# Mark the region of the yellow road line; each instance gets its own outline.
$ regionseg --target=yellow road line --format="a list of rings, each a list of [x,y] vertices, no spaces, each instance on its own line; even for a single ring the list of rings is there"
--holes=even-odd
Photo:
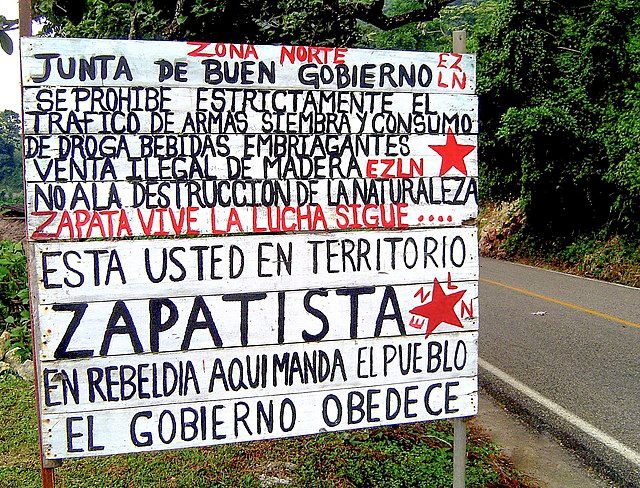
[[[496,281],[485,278],[480,278],[480,281],[524,294],[530,296],[567,307],[576,310],[593,315],[628,326],[640,329],[640,324],[633,322],[611,315],[568,302],[550,297],[528,290],[512,286]]]

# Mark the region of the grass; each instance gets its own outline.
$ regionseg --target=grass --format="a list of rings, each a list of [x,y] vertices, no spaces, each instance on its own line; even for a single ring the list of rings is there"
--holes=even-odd
[[[554,269],[573,274],[626,285],[640,288],[640,241],[631,237],[619,236],[581,235],[565,243],[551,242],[545,242],[528,235],[525,231],[521,231],[506,239],[503,245],[507,258],[540,267]]]
[[[265,477],[286,478],[292,481],[289,486],[340,487],[443,487],[452,485],[452,431],[449,422],[435,422],[304,437],[284,440],[247,443],[209,448],[69,460],[56,470],[56,487],[123,487],[259,487]],[[0,409],[3,413],[3,428],[0,432],[0,487],[40,487],[40,480],[33,386],[11,374],[0,375]],[[469,435],[467,473],[467,487],[511,487],[528,486],[481,432],[472,429]]]

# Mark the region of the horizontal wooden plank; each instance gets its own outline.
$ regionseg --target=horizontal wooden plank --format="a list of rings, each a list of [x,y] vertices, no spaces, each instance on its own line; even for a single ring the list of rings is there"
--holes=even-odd
[[[225,44],[196,45],[184,42],[46,38],[23,38],[21,42],[23,86],[52,85],[81,86],[165,86],[174,87],[213,86],[221,88],[263,86],[279,88],[334,90],[338,89],[375,91],[384,90],[439,93],[474,93],[476,82],[474,55],[361,49],[272,46],[232,46]]]
[[[235,442],[278,438],[368,427],[469,416],[477,414],[477,376],[447,380],[424,381],[391,386],[330,390],[319,392],[260,397],[240,400],[224,400],[185,404],[125,409],[114,409],[86,414],[43,414],[42,427],[45,459],[57,459],[217,445]]]
[[[427,338],[406,336],[246,347],[110,357],[94,357],[85,359],[63,360],[43,364],[40,382],[41,411],[46,414],[102,411],[114,408],[137,408],[161,405],[248,398],[336,389],[369,387],[382,384],[393,385],[416,381],[449,379],[477,375],[477,332],[435,334]]]
[[[147,210],[161,208],[177,209],[191,207],[206,209],[216,208],[222,212],[231,208],[284,206],[299,207],[308,205],[321,207],[325,210],[340,205],[398,204],[403,203],[413,206],[445,206],[474,208],[477,204],[477,183],[475,178],[454,175],[442,177],[375,179],[370,178],[306,179],[294,179],[283,181],[273,179],[199,180],[176,180],[162,181],[148,180],[48,183],[31,183],[27,185],[27,211],[32,212],[54,210],[103,210],[136,209]]]
[[[474,134],[478,132],[477,98],[463,95],[384,92],[331,92],[288,90],[223,90],[204,88],[179,88],[67,87],[40,87],[24,89],[25,134],[103,134],[107,133],[166,134],[239,134],[250,133],[387,134],[444,134],[450,129],[457,133]]]
[[[442,135],[323,135],[305,136],[277,134],[251,134],[247,135],[201,135],[179,136],[152,135],[96,136],[27,136],[25,140],[26,154],[25,174],[27,182],[64,182],[136,180],[193,180],[248,178],[257,179],[285,179],[386,178],[440,176],[443,169],[449,175],[464,175],[458,168],[443,166],[443,157],[430,146],[446,146],[447,137]],[[471,151],[463,159],[466,176],[478,177],[477,150],[477,135],[456,135],[456,144],[470,146]]]
[[[86,301],[188,296],[326,288],[349,286],[427,283],[436,278],[443,281],[451,271],[453,281],[478,280],[477,232],[475,228],[452,228],[403,231],[292,234],[280,235],[252,235],[186,239],[70,242],[29,244],[35,274],[31,281],[38,286],[38,304],[50,304],[65,301]]]
[[[448,176],[404,179],[274,180],[137,181],[85,183],[27,183],[27,219],[28,235],[32,240],[94,238],[120,238],[138,236],[197,235],[348,230],[361,228],[380,229],[403,229],[417,227],[459,226],[477,216],[477,184],[475,178]]]
[[[331,289],[323,288],[274,292],[251,292],[217,295],[196,295],[192,297],[176,297],[164,296],[154,299],[128,299],[93,302],[82,302],[70,298],[51,305],[40,305],[35,315],[39,356],[44,362],[103,356],[138,355],[145,353],[170,353],[178,355],[187,350],[206,349],[214,356],[224,349],[251,346],[337,341],[359,338],[390,337],[407,334],[420,338],[429,332],[433,334],[474,330],[478,327],[478,290],[476,281],[448,282],[446,272],[437,285],[433,283],[385,286],[361,285]],[[445,296],[455,293],[456,301],[451,306],[452,319],[435,324],[427,323],[428,313],[415,308],[431,301],[440,288]],[[112,328],[126,325],[130,327],[113,334]],[[454,315],[458,323],[451,323]]]

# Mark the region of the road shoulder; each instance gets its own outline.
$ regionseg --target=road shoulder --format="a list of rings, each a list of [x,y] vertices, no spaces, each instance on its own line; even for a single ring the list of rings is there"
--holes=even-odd
[[[574,454],[569,450],[563,447],[552,437],[547,433],[535,431],[513,414],[507,411],[485,391],[481,390],[480,395],[478,416],[472,421],[487,432],[494,443],[500,446],[504,453],[513,463],[515,467],[543,487],[582,488],[598,488],[616,486],[605,480],[591,470]]]

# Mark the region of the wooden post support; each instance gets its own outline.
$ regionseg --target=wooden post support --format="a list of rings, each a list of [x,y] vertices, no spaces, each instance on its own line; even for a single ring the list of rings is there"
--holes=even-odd
[[[462,54],[467,52],[467,35],[465,30],[461,30],[459,31],[453,31],[453,52]]]
[[[457,418],[453,420],[454,435],[453,454],[453,488],[465,488],[465,475],[466,453],[466,419],[462,418]]]

